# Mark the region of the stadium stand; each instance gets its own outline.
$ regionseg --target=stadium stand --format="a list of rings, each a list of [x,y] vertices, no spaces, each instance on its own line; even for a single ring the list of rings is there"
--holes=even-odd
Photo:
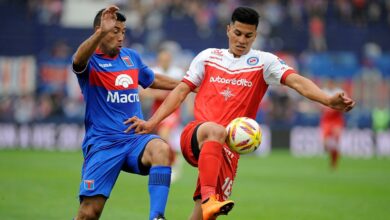
[[[287,63],[297,68],[301,74],[311,75],[320,85],[323,78],[337,78],[348,92],[355,93],[358,104],[357,109],[348,116],[350,126],[371,127],[370,119],[371,109],[380,101],[373,94],[382,94],[380,99],[389,109],[390,103],[389,95],[370,89],[373,81],[382,83],[381,91],[389,91],[390,83],[390,8],[385,1],[367,1],[363,10],[352,1],[346,1],[343,6],[339,1],[319,1],[306,5],[301,1],[198,1],[173,1],[169,3],[158,1],[125,1],[117,1],[126,15],[130,17],[128,26],[127,43],[141,52],[152,65],[159,44],[167,41],[176,42],[181,49],[176,55],[177,59],[191,56],[208,47],[225,47],[227,43],[225,38],[226,18],[235,5],[246,4],[254,7],[263,15],[259,28],[260,36],[255,48],[286,55]],[[78,44],[91,33],[91,22],[82,14],[95,13],[95,8],[107,3],[103,1],[84,0],[78,7],[78,0],[52,0],[48,1],[36,0],[19,1],[3,0],[0,3],[0,16],[3,26],[0,35],[0,77],[12,80],[0,82],[0,114],[5,114],[20,101],[27,101],[26,94],[10,92],[20,79],[20,62],[26,64],[36,79],[32,95],[36,109],[47,108],[44,118],[32,115],[27,121],[34,121],[56,119],[62,116],[67,120],[81,120],[83,112],[78,106],[82,103],[77,86],[72,80],[71,72],[65,72],[69,75],[45,81],[45,67],[48,63],[53,62],[52,51],[60,40],[73,52]],[[283,100],[290,100],[288,105],[295,105],[286,107],[291,112],[282,114],[290,118],[283,126],[288,127],[293,124],[314,125],[318,123],[319,109],[309,104],[302,104],[304,100],[297,100],[293,94],[288,94]],[[317,51],[309,46],[309,21],[315,15],[323,21],[326,50]],[[374,44],[379,48],[374,56],[367,58],[363,47],[368,44]],[[71,52],[62,57],[62,65],[55,65],[58,69],[50,69],[54,73],[68,69],[65,61],[70,60]],[[18,57],[27,57],[36,61],[34,65],[24,59],[17,60],[11,65],[5,61]],[[367,71],[367,60],[370,60],[380,75],[371,74],[372,68]],[[271,92],[269,102],[280,101],[279,92]],[[270,120],[270,126],[281,126],[276,121]],[[80,7],[93,3],[95,7]],[[10,120],[10,117],[0,117],[0,120]],[[190,58],[181,64],[188,65]],[[16,116],[11,114],[11,119],[16,120]],[[273,105],[265,104],[262,109]],[[265,114],[270,110],[264,109]],[[366,108],[372,104],[372,108]]]

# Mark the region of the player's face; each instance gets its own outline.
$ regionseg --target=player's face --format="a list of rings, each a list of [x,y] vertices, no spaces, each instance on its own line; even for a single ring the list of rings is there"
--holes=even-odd
[[[229,40],[229,50],[235,57],[239,57],[248,53],[253,43],[256,38],[257,33],[256,30],[256,25],[247,24],[236,21],[235,22],[228,25],[227,28],[227,33]]]
[[[125,36],[126,27],[124,22],[117,21],[113,30],[106,35],[101,42],[100,47],[102,51],[102,52],[111,57],[113,57],[117,55],[122,47]]]

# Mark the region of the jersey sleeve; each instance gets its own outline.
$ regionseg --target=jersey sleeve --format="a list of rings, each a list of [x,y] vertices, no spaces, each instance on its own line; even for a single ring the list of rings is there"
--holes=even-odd
[[[205,63],[204,62],[206,59],[210,49],[208,49],[201,52],[195,57],[191,63],[189,68],[182,81],[187,84],[189,85],[192,90],[196,88],[200,85],[203,80],[205,67],[204,68]]]
[[[264,56],[264,78],[265,82],[269,85],[277,85],[284,84],[284,82],[286,78],[289,74],[295,73],[295,70],[289,66],[281,59],[275,55],[270,53],[265,53]]]
[[[155,77],[154,74],[153,70],[149,68],[146,64],[144,64],[140,57],[137,53],[134,53],[134,56],[138,64],[139,68],[139,84],[144,88],[146,88],[150,86],[153,82]]]
[[[72,62],[71,60],[72,64],[72,70],[75,74],[79,75],[83,75],[87,73],[88,71],[89,73],[90,66],[90,62],[89,60],[85,68],[81,71],[76,71],[74,68],[74,59],[75,53],[72,57]]]

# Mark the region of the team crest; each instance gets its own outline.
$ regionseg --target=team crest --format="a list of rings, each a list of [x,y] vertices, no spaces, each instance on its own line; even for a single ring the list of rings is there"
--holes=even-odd
[[[247,64],[252,66],[258,64],[259,60],[257,57],[250,57],[249,59],[248,57]]]
[[[87,190],[94,190],[94,180],[84,180],[84,189]]]
[[[125,56],[123,57],[122,58],[122,59],[126,65],[126,66],[130,67],[133,66],[133,63],[129,56]]]

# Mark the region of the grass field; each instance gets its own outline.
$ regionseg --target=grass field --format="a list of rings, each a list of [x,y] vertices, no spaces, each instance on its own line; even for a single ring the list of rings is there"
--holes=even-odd
[[[335,172],[329,170],[326,157],[308,158],[292,158],[288,152],[279,150],[264,158],[250,157],[241,158],[238,175],[231,198],[236,201],[236,206],[228,216],[219,219],[268,220],[386,220],[390,219],[390,159],[375,159],[364,160],[342,158],[339,169]],[[0,219],[5,220],[72,219],[78,207],[78,201],[77,197],[82,159],[80,152],[55,152],[4,150],[0,152]],[[147,178],[128,174],[122,173],[107,203],[101,219],[121,219],[144,220],[148,219],[149,203],[147,193]],[[197,171],[185,163],[184,174],[180,180],[172,185],[166,215],[169,220],[185,220],[192,209],[193,203],[191,199]]]

